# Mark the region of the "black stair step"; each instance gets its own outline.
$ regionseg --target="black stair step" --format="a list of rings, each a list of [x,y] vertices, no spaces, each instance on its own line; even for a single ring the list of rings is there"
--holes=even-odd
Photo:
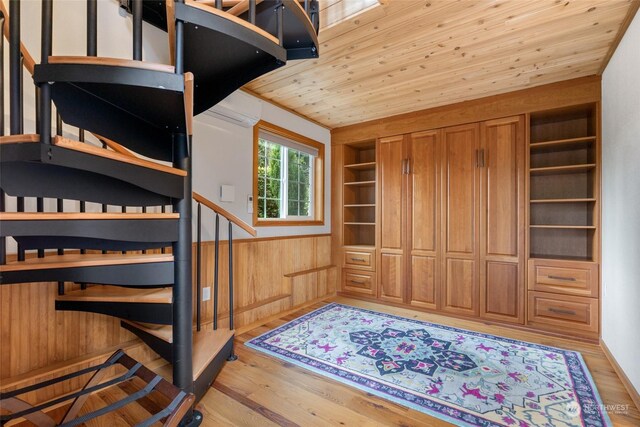
[[[175,18],[184,21],[184,68],[194,74],[194,114],[196,115],[210,108],[239,88],[258,77],[285,65],[287,53],[279,44],[277,38],[239,18],[209,6],[187,0],[187,3],[175,3]]]
[[[193,367],[194,393],[198,401],[202,397],[221,369],[224,363],[232,353],[233,348],[234,330],[220,328],[216,330],[207,328],[193,334]],[[171,326],[166,326],[140,323],[122,320],[121,326],[137,335],[141,339],[163,358],[170,362],[172,361],[172,347],[173,335]]]
[[[128,60],[99,57],[49,57],[49,63],[36,65],[34,79],[36,84],[51,82],[51,95],[63,120],[67,123],[116,141],[128,148],[147,157],[167,161],[172,161],[172,142],[174,133],[190,133],[192,104],[190,89],[193,82],[191,73],[175,74],[172,66]]]
[[[172,324],[172,288],[151,289],[147,288],[132,288],[103,285],[96,285],[79,290],[68,292],[56,298],[56,310],[79,311],[98,313],[126,319],[132,321],[168,325]]]
[[[169,213],[49,213],[15,212],[13,213],[0,213],[0,220],[3,224],[0,228],[0,236],[5,237],[12,236],[21,244],[23,249],[50,249],[63,247],[67,249],[125,250],[138,250],[165,247],[178,240],[178,228],[179,214]]]
[[[15,261],[0,266],[0,284],[24,283],[33,282],[70,282],[104,284],[127,286],[144,286],[159,287],[172,285],[174,280],[174,269],[173,256],[169,254],[66,254],[46,256],[42,258],[29,258],[24,261]]]
[[[65,138],[55,137],[52,145],[40,144],[38,135],[30,136],[29,142],[20,142],[19,139],[26,139],[28,135],[0,136],[0,185],[5,192],[12,196],[58,198],[78,200],[115,205],[138,206],[155,206],[172,204],[173,200],[183,198],[186,171],[169,167]]]
[[[295,0],[264,0],[256,5],[256,25],[271,34],[277,37],[277,17],[274,11],[277,5],[281,3],[284,7],[283,14],[283,46],[287,51],[287,60],[294,60],[316,58],[319,56],[319,44],[317,36],[319,28],[319,19],[315,19],[315,26],[299,1]],[[319,13],[319,9],[317,0],[312,0],[310,3],[310,10],[314,10],[316,14]],[[248,20],[248,11],[240,15],[240,18]]]

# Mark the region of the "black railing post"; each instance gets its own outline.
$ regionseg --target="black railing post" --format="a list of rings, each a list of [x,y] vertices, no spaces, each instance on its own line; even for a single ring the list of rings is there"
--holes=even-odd
[[[5,98],[4,93],[4,81],[5,77],[4,68],[4,27],[6,23],[6,19],[3,13],[0,11],[0,35],[3,37],[0,37],[0,136],[5,136],[5,107],[4,102]]]
[[[173,244],[174,268],[173,303],[173,340],[172,347],[173,369],[173,381],[176,386],[186,391],[191,391],[193,384],[192,359],[192,327],[193,315],[192,302],[193,298],[192,285],[192,265],[191,261],[192,241],[191,220],[192,203],[191,166],[189,152],[191,137],[185,134],[174,134],[174,167],[187,171],[187,176],[184,182],[183,197],[175,203],[173,211],[179,214],[179,228],[178,241]],[[176,44],[176,52],[182,49]]]
[[[284,7],[282,3],[279,3],[276,7],[276,11],[275,9],[277,22],[276,24],[277,26],[277,36],[280,46],[283,46],[284,42],[283,37],[283,9]]]
[[[4,99],[5,101],[4,92],[4,26],[6,21],[4,14],[0,11],[0,137],[5,135]],[[0,237],[0,264],[6,264],[6,237]],[[0,188],[0,212],[4,212],[5,208],[5,192]]]
[[[213,296],[214,300],[213,315],[213,329],[217,331],[218,325],[218,294],[219,272],[219,215],[220,214],[216,213],[215,222],[215,231],[214,242],[215,246],[214,251],[214,285]]]
[[[310,0],[304,0],[304,9],[308,17],[309,15],[310,17],[309,12],[310,12],[309,8],[310,4]]]
[[[24,212],[25,210],[25,204],[24,197],[16,197],[17,212]],[[17,246],[17,257],[18,261],[24,261],[25,259],[25,251],[21,246],[19,243]]]
[[[52,54],[52,37],[53,15],[53,0],[42,0],[42,17],[41,50],[41,64],[47,64],[49,56]],[[49,83],[45,82],[40,85],[40,128],[41,142],[45,144],[51,144],[51,87]]]
[[[162,213],[166,213],[166,206],[164,205],[161,206],[161,211]],[[166,253],[166,248],[164,247],[161,248],[161,253],[164,254]]]
[[[133,32],[133,60],[142,60],[142,25],[143,5],[142,0],[133,0],[132,3]]]
[[[9,22],[10,29],[9,48],[9,74],[10,96],[10,135],[22,133],[22,119],[21,115],[22,107],[21,85],[22,75],[21,70],[20,33],[20,4],[19,0],[10,0],[9,5],[11,18]]]
[[[232,229],[233,225],[230,220],[228,223],[228,247],[229,252],[228,256],[229,260],[229,274],[228,272],[229,280],[229,329],[232,330],[234,329],[233,295],[233,246]],[[234,351],[232,346],[231,352],[227,360],[230,361],[234,361],[238,358]]]
[[[249,0],[249,22],[254,25],[255,25],[256,19],[256,0]]]
[[[202,256],[201,241],[202,243],[201,236],[202,221],[201,218],[201,203],[198,202],[197,207],[197,235],[196,258],[196,315],[197,331],[199,332],[201,329],[201,285],[202,269],[201,260]]]
[[[97,56],[97,0],[87,0],[87,56]]]
[[[215,0],[215,8],[221,10],[223,9],[223,1],[221,0]]]

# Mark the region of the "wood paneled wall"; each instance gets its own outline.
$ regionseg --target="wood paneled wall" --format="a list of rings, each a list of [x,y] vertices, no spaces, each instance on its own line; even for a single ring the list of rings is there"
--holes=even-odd
[[[518,115],[536,111],[550,110],[575,105],[599,102],[601,95],[601,76],[589,76],[507,93],[399,115],[384,118],[332,129],[332,145],[336,145],[404,134]]]
[[[121,328],[118,318],[97,314],[54,310],[57,287],[55,283],[32,283],[0,286],[0,389],[18,380],[17,376],[28,377],[30,373],[40,369],[39,375],[52,366],[60,366],[91,354],[113,351],[114,347],[130,345],[136,336]],[[331,265],[331,237],[327,235],[309,236],[238,240],[233,243],[234,268],[235,326],[240,327],[289,309],[294,306],[290,281],[284,277],[288,274]],[[225,241],[220,243],[219,310],[222,326],[228,322],[228,246]],[[204,242],[202,287],[213,286],[213,242]],[[206,323],[212,321],[213,298],[203,304],[202,320]],[[296,306],[313,297],[323,297],[317,293],[309,293],[309,297],[296,296]],[[318,282],[318,288],[329,295],[335,292],[335,284],[328,287]]]

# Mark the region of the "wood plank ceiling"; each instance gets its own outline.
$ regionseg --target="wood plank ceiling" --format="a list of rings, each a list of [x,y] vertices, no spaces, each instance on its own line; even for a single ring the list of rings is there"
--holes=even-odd
[[[323,0],[321,16],[324,20],[320,33],[320,59],[293,62],[250,83],[247,89],[332,128],[540,85],[600,73],[626,17],[638,9],[638,0],[390,0],[380,4],[375,0]]]

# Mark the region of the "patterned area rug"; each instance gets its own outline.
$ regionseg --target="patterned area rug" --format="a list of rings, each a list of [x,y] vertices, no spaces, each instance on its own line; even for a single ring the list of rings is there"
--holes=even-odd
[[[338,304],[330,304],[249,341],[246,345],[357,388],[461,426],[546,426],[611,426],[610,422],[594,384],[580,353],[453,328]]]

